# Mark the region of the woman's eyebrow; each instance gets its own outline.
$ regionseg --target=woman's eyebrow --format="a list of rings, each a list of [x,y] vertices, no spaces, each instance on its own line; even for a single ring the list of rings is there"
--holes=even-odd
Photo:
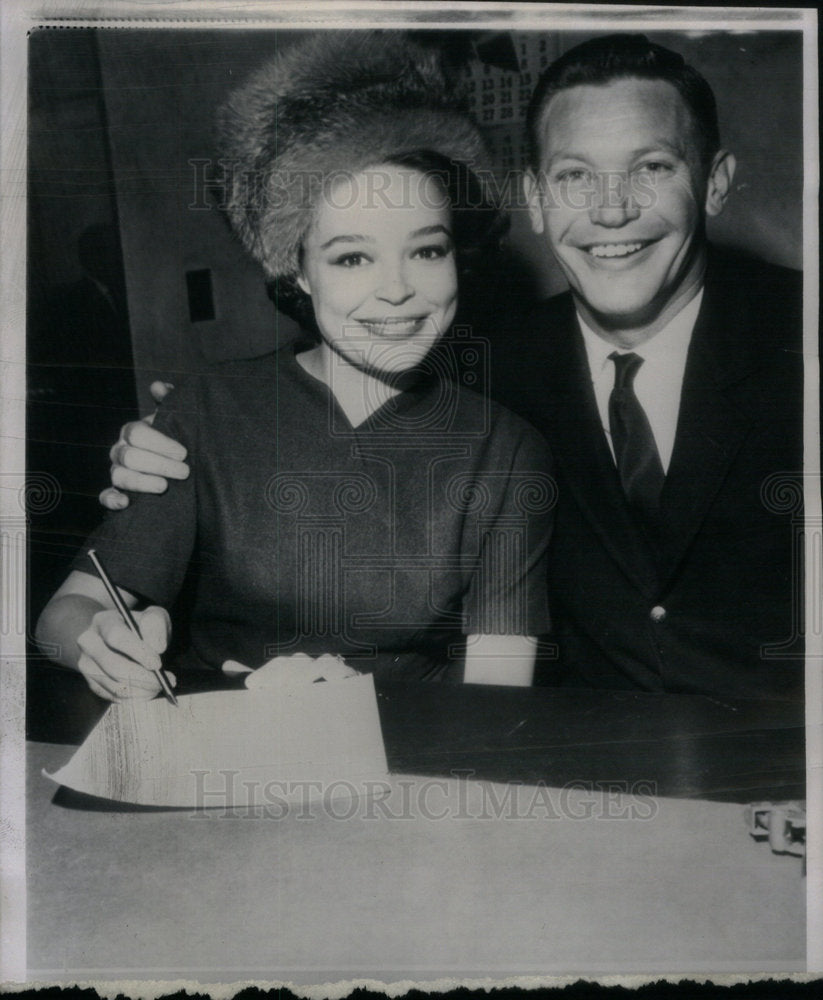
[[[372,237],[360,234],[340,234],[334,236],[320,245],[320,250],[324,250],[337,243],[357,243],[361,242],[370,243],[374,243],[377,241]],[[424,236],[433,235],[442,233],[451,238],[452,234],[448,228],[440,223],[428,226],[422,227],[409,233],[408,238],[412,239]]]
[[[374,243],[374,238],[358,234],[341,234],[331,238],[320,246],[320,250],[324,250],[338,242],[347,243],[357,243],[361,242]]]
[[[449,229],[444,224],[436,224],[428,226],[422,227],[410,233],[408,238],[414,238],[442,233],[450,237],[452,235]]]

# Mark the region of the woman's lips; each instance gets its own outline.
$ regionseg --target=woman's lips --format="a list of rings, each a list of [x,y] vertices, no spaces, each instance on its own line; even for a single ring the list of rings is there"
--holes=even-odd
[[[356,321],[371,333],[387,339],[406,339],[419,331],[425,323],[428,317],[419,315],[410,317],[363,318]]]

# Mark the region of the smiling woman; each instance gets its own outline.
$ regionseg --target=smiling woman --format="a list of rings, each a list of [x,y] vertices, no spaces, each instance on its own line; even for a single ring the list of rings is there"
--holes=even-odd
[[[400,390],[380,377],[416,368],[451,325],[457,305],[457,278],[450,203],[446,192],[434,176],[386,163],[334,183],[321,199],[303,248],[299,286],[315,303],[315,318],[321,334],[320,346],[299,356],[302,367],[330,385],[333,353],[352,363],[352,377],[346,384],[345,398],[337,397],[342,406],[356,409]],[[361,369],[374,373],[375,388],[385,391],[363,396],[358,387]],[[376,177],[382,182],[380,203],[374,197]],[[357,424],[370,414],[363,412]]]
[[[526,684],[531,680],[537,635],[548,631],[545,586],[553,491],[544,442],[532,428],[502,408],[457,386],[444,340],[457,308],[459,272],[495,230],[497,216],[476,170],[484,151],[476,128],[463,114],[437,53],[393,32],[319,36],[274,59],[231,98],[222,114],[229,215],[236,232],[274,284],[278,303],[303,316],[315,346],[220,365],[177,386],[164,402],[154,426],[186,447],[193,472],[162,495],[142,495],[105,523],[90,539],[139,622],[142,638],[128,632],[82,553],[41,617],[37,633],[44,648],[57,643],[62,663],[80,669],[94,692],[111,701],[157,693],[156,669],[172,628],[166,611],[188,581],[196,580],[190,645],[177,667],[220,667],[229,659],[257,668],[276,654],[336,654],[358,669],[415,678]],[[463,353],[481,355],[484,344],[463,339]],[[307,658],[306,681],[316,677]]]

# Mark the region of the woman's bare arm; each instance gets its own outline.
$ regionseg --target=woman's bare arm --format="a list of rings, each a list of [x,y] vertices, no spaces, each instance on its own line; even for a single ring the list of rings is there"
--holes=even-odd
[[[469,683],[526,686],[532,685],[537,647],[537,639],[529,636],[495,635],[471,635],[467,637],[464,682]]]
[[[153,698],[161,688],[156,672],[160,665],[160,655],[166,648],[171,628],[168,613],[160,607],[150,607],[134,613],[142,638],[131,632],[114,606],[101,581],[91,574],[73,571],[47,604],[37,623],[35,637],[43,652],[58,663],[81,672],[92,690],[101,697],[114,701],[136,697]],[[137,596],[121,589],[120,594],[129,609],[136,609]]]

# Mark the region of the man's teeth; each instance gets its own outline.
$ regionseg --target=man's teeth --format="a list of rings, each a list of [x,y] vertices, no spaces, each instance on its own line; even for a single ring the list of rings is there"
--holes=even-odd
[[[643,248],[644,244],[639,242],[631,243],[613,244],[597,245],[589,247],[587,252],[593,256],[603,258],[624,257],[637,252]]]

